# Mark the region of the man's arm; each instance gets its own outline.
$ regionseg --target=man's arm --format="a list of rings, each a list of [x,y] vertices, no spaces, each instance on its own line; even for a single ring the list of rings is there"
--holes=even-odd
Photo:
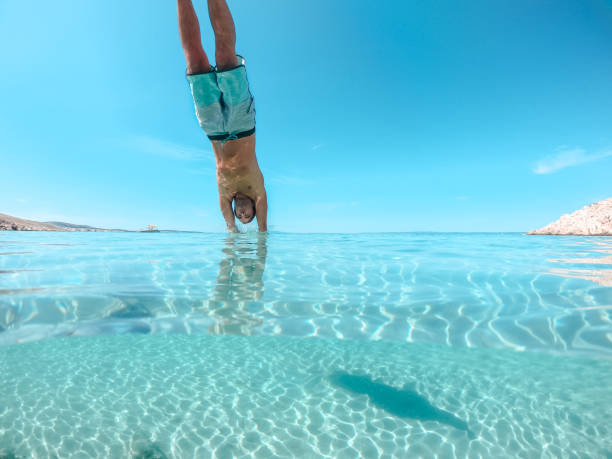
[[[231,232],[237,232],[234,215],[232,208],[232,199],[227,197],[220,194],[219,198],[220,208],[227,225],[227,229]]]
[[[264,188],[263,194],[257,197],[255,201],[255,205],[256,215],[258,226],[259,231],[263,232],[267,231],[267,196]]]

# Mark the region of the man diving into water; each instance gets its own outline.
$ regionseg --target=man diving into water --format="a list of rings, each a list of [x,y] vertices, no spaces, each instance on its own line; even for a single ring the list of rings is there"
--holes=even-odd
[[[267,231],[267,200],[263,177],[258,165],[255,153],[255,109],[246,74],[244,59],[236,54],[235,47],[236,38],[234,22],[225,0],[208,0],[208,10],[215,37],[215,51],[216,67],[212,67],[202,45],[198,19],[191,0],[177,0],[179,33],[187,64],[187,76],[191,89],[199,123],[211,141],[216,160],[220,208],[229,231],[236,232],[235,217],[243,223],[248,223],[256,217],[259,231]]]

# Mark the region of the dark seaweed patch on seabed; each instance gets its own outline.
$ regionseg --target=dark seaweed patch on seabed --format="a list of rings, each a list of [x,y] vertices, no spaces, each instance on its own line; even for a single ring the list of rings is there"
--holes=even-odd
[[[167,455],[164,452],[160,446],[154,443],[152,443],[137,451],[134,455],[134,459],[167,459]]]
[[[466,423],[451,413],[435,407],[425,398],[416,392],[408,389],[399,389],[374,381],[368,376],[357,375],[341,372],[330,375],[330,380],[335,386],[356,394],[364,394],[368,396],[374,405],[397,417],[422,421],[435,421],[449,425],[457,429],[465,431],[470,439],[476,438]]]
[[[125,304],[120,308],[112,312],[109,317],[125,319],[146,318],[153,317],[153,314],[149,311],[145,305],[140,303],[134,304]]]

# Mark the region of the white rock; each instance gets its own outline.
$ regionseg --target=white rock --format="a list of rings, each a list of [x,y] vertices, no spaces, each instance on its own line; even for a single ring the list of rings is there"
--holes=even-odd
[[[585,235],[612,236],[612,197],[587,206],[571,214],[564,214],[556,221],[540,229],[531,231],[527,234],[534,235]]]

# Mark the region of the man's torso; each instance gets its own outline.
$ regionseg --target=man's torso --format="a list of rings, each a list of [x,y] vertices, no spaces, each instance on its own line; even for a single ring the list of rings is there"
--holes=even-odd
[[[263,177],[258,165],[255,153],[255,134],[239,139],[222,142],[223,141],[213,141],[212,144],[215,155],[217,167],[217,179],[220,195],[230,198],[239,193],[243,194],[254,200],[264,192]]]

